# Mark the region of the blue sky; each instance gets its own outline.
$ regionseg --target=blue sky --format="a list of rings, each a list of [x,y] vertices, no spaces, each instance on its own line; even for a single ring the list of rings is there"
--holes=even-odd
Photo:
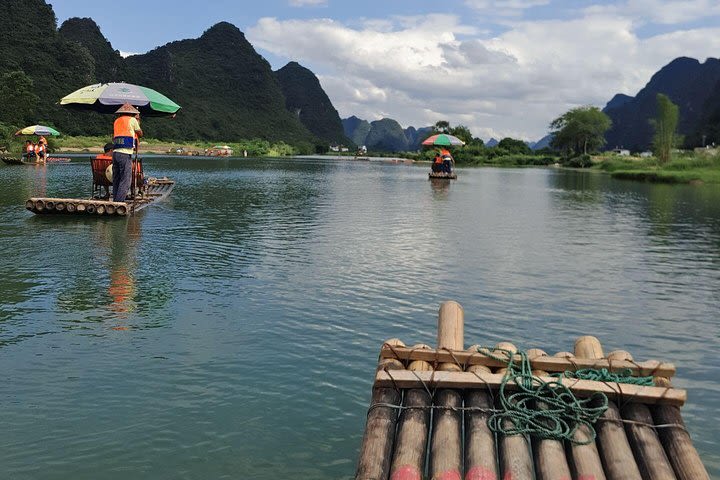
[[[122,7],[131,21],[117,21],[117,1],[51,0],[59,22],[74,16],[93,17],[116,50],[141,53],[174,40],[194,38],[218,21],[229,21],[245,32],[252,45],[277,68],[294,59],[315,72],[342,117],[354,114],[371,121],[383,117],[396,118],[403,126],[432,124],[439,119],[466,125],[480,138],[511,136],[533,140],[545,135],[548,123],[569,108],[587,104],[602,106],[617,92],[634,95],[649,79],[652,74],[675,57],[683,55],[701,59],[720,56],[720,3],[716,0],[447,0],[443,2],[424,0],[292,0],[183,2],[166,0],[123,0]]]

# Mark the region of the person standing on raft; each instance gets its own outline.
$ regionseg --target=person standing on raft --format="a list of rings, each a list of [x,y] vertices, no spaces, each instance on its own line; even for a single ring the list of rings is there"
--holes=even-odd
[[[113,200],[116,202],[124,202],[126,198],[131,185],[132,177],[132,156],[135,150],[136,137],[142,137],[143,135],[138,119],[139,111],[127,102],[115,112],[120,116],[114,121],[114,129],[113,142],[114,148],[112,156],[113,176]]]

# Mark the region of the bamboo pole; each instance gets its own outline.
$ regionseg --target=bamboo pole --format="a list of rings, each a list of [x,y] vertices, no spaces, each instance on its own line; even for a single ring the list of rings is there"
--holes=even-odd
[[[608,480],[642,480],[641,475],[624,429],[620,412],[615,402],[609,400],[607,409],[595,426],[598,446]],[[626,351],[618,350],[610,353],[607,357],[609,361],[632,361],[633,357]]]
[[[76,205],[73,203],[68,203],[66,209],[68,213],[74,213],[76,210]]]
[[[95,208],[95,210],[96,214],[100,215],[104,215],[106,211],[106,207],[103,205],[97,205]]]
[[[536,473],[538,480],[571,480],[571,475],[570,470],[563,444],[561,440],[535,438],[532,442],[535,464]],[[539,349],[531,349],[526,352],[529,360],[542,357],[547,356],[547,353]],[[537,370],[533,370],[533,375],[538,376],[547,376],[547,372]],[[542,410],[546,410],[548,406],[540,401],[538,408]]]
[[[384,480],[388,478],[397,417],[397,409],[385,405],[399,405],[401,398],[400,392],[394,388],[375,387],[371,397],[371,406],[368,412],[366,426],[360,450],[358,465],[355,477],[356,480]],[[404,367],[399,361],[390,359],[390,362],[385,362],[382,368],[389,370],[395,368],[400,369]],[[386,342],[388,344],[404,345],[399,340],[393,339]]]
[[[66,206],[64,202],[57,202],[55,205],[55,209],[57,212],[61,212],[65,211]]]
[[[503,479],[522,480],[534,480],[533,467],[533,459],[531,454],[529,441],[525,435],[499,435],[500,465],[501,474]],[[506,342],[500,342],[495,347],[493,354],[500,357],[508,354],[502,350],[509,351],[513,353],[517,352],[517,348],[512,343]],[[512,420],[505,420],[502,426],[505,428],[513,428]],[[502,368],[497,373],[506,373],[508,369]],[[496,407],[499,407],[499,401],[496,401]]]
[[[466,411],[465,416],[465,480],[496,480],[498,476],[498,471],[496,459],[495,436],[486,423],[490,415],[489,410],[493,408],[493,399],[489,389],[470,389],[465,392],[464,404],[466,408],[474,408],[482,410]],[[470,365],[466,371],[473,373],[491,373],[490,368],[482,365]],[[473,345],[466,350],[477,353],[479,346]]]
[[[402,411],[399,421],[394,453],[390,473],[390,480],[422,480],[426,456],[430,423],[430,407],[432,403],[432,394],[423,388],[408,389],[405,393],[404,405],[406,409]],[[408,371],[432,371],[433,367],[430,363],[420,360],[412,362],[408,367]],[[419,349],[431,349],[428,345],[420,344],[413,347]]]
[[[94,204],[88,204],[90,205],[86,205],[85,211],[89,214],[93,214],[96,212],[96,208]]]
[[[633,423],[625,423],[625,428],[639,468],[644,479],[661,480],[677,480],[663,448],[657,433],[653,427],[653,419],[647,406],[635,403],[628,403],[621,408],[622,417]]]
[[[27,200],[25,205],[27,210],[31,210],[35,209],[35,202],[31,200]]]
[[[120,206],[116,207],[116,213],[121,216],[125,216],[127,213],[127,208],[124,206]]]
[[[114,205],[107,205],[105,208],[106,213],[109,215],[114,215],[116,211],[116,209]]]
[[[83,203],[78,203],[76,209],[77,212],[82,213],[86,211],[87,207],[88,206]]]
[[[51,200],[46,200],[45,203],[45,209],[51,212],[54,210],[55,206],[55,202]]]
[[[435,404],[441,408],[433,412],[433,432],[430,451],[430,478],[433,480],[460,479],[462,474],[462,431],[461,414],[459,410],[462,406],[462,396],[460,391],[446,389],[436,392]],[[441,304],[438,315],[438,349],[462,350],[464,342],[464,313],[462,308],[456,301],[446,301]],[[441,363],[437,369],[445,371],[461,371],[461,367],[453,363]]]
[[[574,478],[584,478],[596,480],[604,480],[606,479],[597,447],[587,426],[581,425],[576,431],[573,438],[577,443],[571,442],[569,448],[571,455],[571,466],[573,470]],[[604,356],[600,342],[597,338],[590,336],[585,336],[577,339],[574,350],[576,357],[583,358],[601,358]]]
[[[693,444],[689,434],[685,427],[679,408],[674,406],[663,406],[654,407],[652,414],[656,425],[677,425],[677,427],[665,427],[657,429],[661,442],[679,480],[709,480],[709,476]]]

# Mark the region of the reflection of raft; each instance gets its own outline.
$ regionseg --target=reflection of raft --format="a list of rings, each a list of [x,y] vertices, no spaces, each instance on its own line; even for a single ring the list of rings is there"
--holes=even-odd
[[[670,379],[675,373],[675,365],[658,361],[635,361],[627,351],[617,350],[605,355],[597,337],[581,337],[575,342],[574,353],[562,352],[550,356],[541,350],[531,349],[521,355],[513,344],[504,342],[488,347],[464,347],[464,312],[457,302],[443,302],[438,315],[438,348],[420,344],[408,348],[398,339],[389,340],[382,346],[355,479],[518,479],[640,479],[705,480],[709,478],[682,419],[680,407],[686,401],[686,390],[671,388]]]
[[[449,173],[441,172],[430,172],[429,174],[429,178],[431,179],[435,179],[450,180],[457,179],[457,174],[453,172]]]
[[[28,161],[13,157],[1,157],[2,161],[10,165],[35,165],[52,164],[69,163],[72,159],[65,157],[48,157],[45,162]]]
[[[36,198],[30,198],[26,203],[26,208],[36,214],[47,214],[111,216],[124,216],[131,215],[158,201],[168,197],[175,185],[174,181],[166,178],[156,179],[150,178],[145,189],[145,193],[136,199],[130,199],[125,202],[116,202],[98,199]]]

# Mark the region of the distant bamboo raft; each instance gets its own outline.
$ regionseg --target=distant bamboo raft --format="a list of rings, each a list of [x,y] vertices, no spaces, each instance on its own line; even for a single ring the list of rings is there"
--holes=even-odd
[[[499,480],[605,480],[710,480],[686,428],[679,409],[687,400],[686,390],[672,388],[670,381],[676,370],[674,364],[658,361],[635,361],[629,353],[621,350],[604,355],[600,342],[594,337],[581,337],[575,342],[574,353],[560,352],[552,356],[539,349],[532,349],[521,355],[512,343],[503,342],[488,351],[475,345],[464,350],[464,314],[461,306],[453,301],[440,305],[437,349],[421,344],[409,347],[395,338],[382,344],[355,480]],[[580,425],[566,441],[521,434],[513,435],[494,432],[488,420],[500,410],[498,398],[501,384],[512,393],[519,386],[504,378],[511,355],[513,360],[524,358],[531,367],[533,377],[549,382],[559,381],[581,400],[602,392],[607,398],[607,410],[599,410],[594,425]],[[622,383],[550,376],[555,373],[564,373],[570,377],[584,371],[624,375]],[[502,427],[512,430],[514,421],[504,419]],[[550,408],[540,402],[535,402],[538,410]],[[639,385],[644,381],[653,385]]]
[[[162,200],[170,194],[175,184],[174,180],[164,179],[150,179],[143,195],[125,202],[117,202],[100,199],[81,199],[34,197],[27,200],[25,205],[27,210],[39,215],[55,214],[72,215],[121,216],[131,215],[158,201]]]

